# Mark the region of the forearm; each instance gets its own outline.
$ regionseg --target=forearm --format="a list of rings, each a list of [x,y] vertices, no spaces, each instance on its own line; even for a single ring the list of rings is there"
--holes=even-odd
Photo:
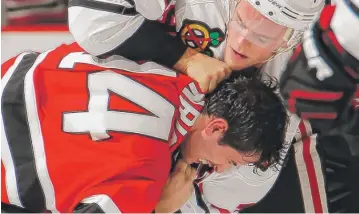
[[[76,42],[89,53],[96,56],[103,57],[110,55],[120,55],[133,60],[150,60],[169,67],[173,67],[185,53],[186,47],[179,37],[173,37],[168,34],[166,26],[155,20],[163,14],[165,5],[156,0],[157,4],[151,5],[147,7],[141,2],[137,2],[133,5],[128,5],[127,1],[113,3],[111,1],[71,0],[69,3],[69,28],[74,37]]]
[[[123,56],[132,60],[146,60],[153,61],[165,65],[169,67],[173,67],[179,60],[184,54],[186,50],[186,46],[184,45],[179,37],[174,37],[168,34],[164,26],[160,23],[156,21],[149,20],[145,20],[141,26],[135,33],[124,42],[113,50],[112,54]]]

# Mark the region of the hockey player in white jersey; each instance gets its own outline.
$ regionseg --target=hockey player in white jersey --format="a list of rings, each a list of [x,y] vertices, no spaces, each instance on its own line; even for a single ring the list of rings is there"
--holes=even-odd
[[[110,55],[121,55],[134,60],[151,60],[177,69],[189,75],[199,82],[203,91],[212,90],[221,80],[227,76],[231,69],[238,70],[254,65],[260,66],[266,61],[281,53],[291,49],[300,42],[303,32],[318,16],[324,4],[323,0],[286,1],[282,0],[237,0],[179,0],[170,2],[166,0],[152,0],[148,1],[132,0],[111,1],[107,0],[69,0],[69,28],[75,39],[84,49],[93,55],[103,57]],[[280,70],[288,55],[283,54],[276,57],[269,65],[265,66],[264,70]],[[208,55],[224,60],[227,64],[198,53],[187,47],[193,48]],[[169,36],[168,31],[176,31],[167,27],[176,25],[178,33],[176,37]]]
[[[110,1],[70,0],[69,21],[70,29],[78,43],[90,53],[99,57],[104,57],[115,54],[122,55],[134,60],[152,60],[173,67],[187,74],[197,80],[204,91],[213,89],[217,83],[228,75],[228,69],[224,63],[206,56],[213,56],[229,64],[230,69],[237,70],[254,66],[252,70],[260,68],[265,72],[278,77],[290,54],[290,50],[301,41],[304,30],[315,21],[324,5],[324,1],[287,1],[277,0],[260,1],[250,0],[232,1],[178,0],[175,4],[162,1],[147,1],[147,4],[157,8],[152,10],[145,10],[146,6],[143,1],[120,1],[114,4]],[[262,199],[272,187],[278,175],[278,171],[274,167],[264,172],[258,170],[259,176],[253,172],[254,166],[245,167],[233,167],[224,173],[213,173],[201,183],[200,190],[203,194],[203,200],[214,213],[220,209],[232,212],[255,203]],[[198,205],[195,195],[193,201],[182,207],[182,212],[202,212],[207,211]],[[299,122],[296,117],[288,127],[287,141],[290,142],[296,132]],[[167,24],[176,24],[177,37],[168,36]],[[174,12],[169,10],[175,6],[175,20],[173,16]],[[196,53],[186,45],[196,50],[205,54]],[[221,192],[226,193],[226,197],[219,197]],[[157,22],[158,17],[165,24]]]

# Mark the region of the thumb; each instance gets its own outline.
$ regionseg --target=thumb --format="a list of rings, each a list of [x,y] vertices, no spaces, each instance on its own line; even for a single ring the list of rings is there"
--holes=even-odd
[[[198,81],[198,85],[199,85],[201,90],[203,93],[207,93],[209,91],[210,83],[211,79],[207,77],[202,80],[200,80]]]
[[[191,180],[189,181],[194,181],[196,179],[197,175],[197,170],[189,165],[188,166],[186,170],[186,175],[187,179]]]
[[[187,167],[188,165],[183,159],[179,159],[176,164],[174,171],[175,172],[186,172]]]

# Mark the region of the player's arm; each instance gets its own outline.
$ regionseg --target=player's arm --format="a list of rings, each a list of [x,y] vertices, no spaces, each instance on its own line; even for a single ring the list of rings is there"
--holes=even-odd
[[[179,38],[173,37],[169,35],[164,25],[157,21],[165,12],[167,5],[166,0],[151,0],[147,1],[139,0],[129,0],[117,1],[103,0],[99,1],[91,0],[70,0],[68,14],[69,24],[69,28],[76,41],[89,53],[96,56],[109,55],[120,55],[133,60],[147,60],[154,61],[172,68],[186,51],[186,47]]]
[[[103,0],[99,1],[89,0],[69,0],[68,20],[70,30],[77,43],[89,53],[96,56],[120,55],[135,61],[140,60],[147,60],[156,62],[160,64],[175,68],[177,70],[188,75],[197,81],[200,85],[203,91],[210,91],[214,89],[216,85],[232,72],[225,63],[207,56],[189,48],[184,45],[179,37],[173,37],[169,35],[164,25],[156,21],[165,11],[165,0],[152,0],[148,1],[138,0],[133,1],[128,0],[118,1]]]
[[[303,46],[298,47],[295,53],[291,59],[280,81],[280,87],[281,93],[289,110],[303,119],[309,120],[312,126],[314,133],[324,133],[333,128],[337,127],[341,123],[340,119],[349,115],[352,107],[351,102],[356,90],[355,82],[344,69],[332,69],[333,64],[323,55],[310,57],[306,56],[311,53],[308,47],[310,41],[306,40]],[[316,50],[312,53],[318,53]],[[302,50],[306,47],[306,51]]]

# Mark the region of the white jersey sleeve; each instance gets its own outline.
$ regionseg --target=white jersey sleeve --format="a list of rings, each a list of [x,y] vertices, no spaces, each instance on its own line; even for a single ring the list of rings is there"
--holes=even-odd
[[[135,33],[146,19],[155,20],[161,17],[166,8],[166,0],[83,0],[69,0],[68,18],[69,28],[76,41],[88,52],[93,55],[100,55],[108,52],[114,49]]]

